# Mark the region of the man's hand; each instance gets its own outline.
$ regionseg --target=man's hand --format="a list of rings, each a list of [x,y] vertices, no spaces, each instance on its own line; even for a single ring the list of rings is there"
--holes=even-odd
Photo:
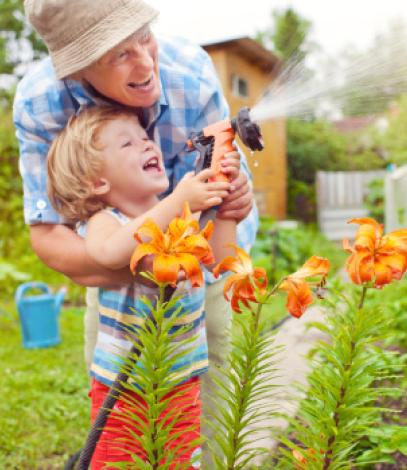
[[[224,219],[235,219],[239,223],[247,217],[253,206],[254,197],[250,186],[248,177],[245,172],[240,171],[238,177],[233,182],[234,189],[232,191],[224,200],[217,213],[217,217]]]

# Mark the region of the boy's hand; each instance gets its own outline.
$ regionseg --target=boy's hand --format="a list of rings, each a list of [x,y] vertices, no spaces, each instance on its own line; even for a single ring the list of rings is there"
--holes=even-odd
[[[192,213],[202,211],[220,204],[228,196],[231,189],[231,184],[227,182],[207,182],[207,180],[215,175],[214,171],[210,169],[205,169],[195,176],[192,172],[185,175],[183,179],[177,185],[172,195],[182,205],[188,201]]]
[[[226,153],[221,160],[221,171],[228,176],[230,182],[232,182],[238,177],[240,168],[240,159],[241,157],[239,152],[235,149],[236,150]]]

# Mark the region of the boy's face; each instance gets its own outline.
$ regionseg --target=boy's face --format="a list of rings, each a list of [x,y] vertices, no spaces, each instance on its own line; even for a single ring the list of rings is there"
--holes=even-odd
[[[154,104],[160,96],[161,86],[158,65],[158,47],[157,42],[149,27],[146,26],[108,52],[96,63],[82,72],[80,78],[85,79],[101,94],[121,104],[133,107],[148,107]]]
[[[100,131],[98,141],[102,147],[105,161],[100,178],[108,181],[109,190],[107,194],[108,204],[113,205],[122,204],[122,202],[142,203],[148,201],[151,197],[164,191],[168,188],[169,182],[165,172],[161,151],[153,141],[149,140],[145,131],[138,122],[137,118],[122,116],[106,123]]]

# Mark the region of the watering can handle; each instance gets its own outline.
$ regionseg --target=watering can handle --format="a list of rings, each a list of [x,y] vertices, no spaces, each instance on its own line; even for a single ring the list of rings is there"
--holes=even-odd
[[[55,306],[57,313],[58,311],[58,315],[60,314],[60,310],[66,294],[67,293],[67,289],[66,287],[62,287],[55,296]]]
[[[45,283],[41,282],[28,282],[20,285],[18,287],[15,294],[15,303],[18,307],[27,291],[33,289],[37,288],[42,290],[46,293],[50,293],[50,289],[49,288]]]

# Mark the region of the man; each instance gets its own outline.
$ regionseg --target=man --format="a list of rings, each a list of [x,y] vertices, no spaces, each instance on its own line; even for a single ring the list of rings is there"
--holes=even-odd
[[[73,231],[70,221],[62,218],[53,210],[46,193],[46,158],[50,144],[66,124],[71,115],[78,114],[87,107],[108,103],[133,109],[146,129],[149,137],[159,145],[163,153],[171,191],[187,171],[193,170],[196,152],[188,153],[186,143],[192,133],[227,117],[229,112],[213,65],[205,51],[183,39],[168,38],[157,40],[150,30],[149,24],[158,16],[157,10],[140,0],[25,0],[25,9],[28,19],[46,43],[50,56],[37,64],[22,80],[17,89],[14,106],[14,120],[20,147],[20,168],[24,183],[24,206],[26,223],[30,225],[30,236],[33,249],[42,261],[51,268],[63,273],[79,284],[91,287],[135,281],[128,269],[114,271],[101,267],[86,254],[83,240]],[[253,242],[258,225],[257,213],[249,183],[247,162],[242,158],[242,170],[234,183],[236,189],[224,202],[218,212],[219,217],[241,220],[238,229],[239,245],[248,252]],[[205,307],[210,356],[213,361],[221,364],[226,354],[226,346],[221,345],[225,329],[230,323],[231,308],[222,298],[222,282],[215,282],[208,274]],[[96,340],[98,311],[96,289],[88,289],[87,301],[88,307],[85,319],[85,357],[89,368]],[[150,270],[152,260],[148,260],[139,271]],[[203,402],[210,390],[203,388]],[[137,282],[148,282],[141,276],[137,276]],[[209,437],[212,433],[204,428],[203,433]]]

